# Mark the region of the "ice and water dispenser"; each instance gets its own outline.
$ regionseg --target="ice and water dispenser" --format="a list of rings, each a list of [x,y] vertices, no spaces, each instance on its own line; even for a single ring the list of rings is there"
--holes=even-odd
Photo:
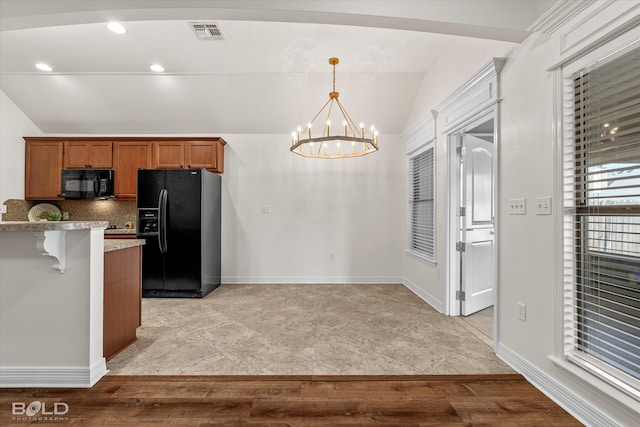
[[[158,208],[146,208],[142,209],[138,209],[138,215],[137,234],[140,236],[154,236],[158,234],[159,230],[159,220],[158,216],[159,210]]]

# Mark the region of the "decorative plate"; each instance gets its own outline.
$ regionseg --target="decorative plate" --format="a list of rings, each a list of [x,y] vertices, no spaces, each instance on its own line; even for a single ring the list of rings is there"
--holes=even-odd
[[[42,203],[33,206],[28,213],[28,220],[31,222],[37,222],[50,219],[50,214],[56,214],[61,216],[61,212],[59,208],[54,205],[46,203]]]

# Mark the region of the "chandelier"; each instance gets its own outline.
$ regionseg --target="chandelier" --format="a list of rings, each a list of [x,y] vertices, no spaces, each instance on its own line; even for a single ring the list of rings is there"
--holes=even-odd
[[[342,158],[363,156],[378,150],[378,133],[372,125],[369,130],[369,136],[365,138],[365,130],[363,122],[357,127],[338,98],[339,94],[335,88],[335,67],[339,62],[339,58],[330,58],[329,63],[333,68],[333,91],[329,93],[329,99],[308,124],[306,128],[298,127],[292,134],[290,151],[301,156],[319,158]],[[321,133],[314,137],[312,133],[312,129],[318,117],[323,119]],[[331,112],[335,113],[333,118],[338,117],[337,121],[332,122]],[[331,130],[335,131],[333,136]]]

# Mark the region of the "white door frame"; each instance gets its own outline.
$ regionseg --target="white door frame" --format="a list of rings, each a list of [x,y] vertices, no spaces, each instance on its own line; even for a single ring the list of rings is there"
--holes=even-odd
[[[461,277],[460,266],[460,253],[456,249],[456,243],[459,239],[459,214],[458,209],[461,190],[459,159],[456,152],[456,148],[462,135],[476,126],[489,120],[493,120],[493,132],[494,154],[493,163],[494,171],[493,190],[494,194],[493,209],[495,216],[494,231],[493,268],[496,281],[494,307],[494,339],[495,337],[495,313],[497,313],[497,298],[498,288],[497,284],[498,222],[498,196],[497,187],[499,171],[498,164],[498,104],[496,103],[462,121],[459,126],[449,130],[446,134],[446,145],[448,167],[447,180],[448,178],[447,195],[448,202],[447,211],[447,287],[446,314],[453,316],[460,316],[460,303],[455,294],[459,289]]]
[[[498,187],[500,170],[499,165],[500,149],[499,140],[499,104],[500,100],[499,81],[499,75],[506,62],[506,58],[492,58],[488,63],[466,81],[435,109],[442,117],[444,124],[442,134],[446,136],[445,146],[447,155],[447,187],[446,240],[446,287],[444,307],[445,314],[455,316],[459,315],[461,309],[455,298],[460,276],[459,265],[456,261],[458,255],[455,247],[457,232],[453,234],[452,227],[457,226],[456,217],[457,200],[455,198],[458,193],[455,186],[459,184],[459,178],[451,176],[456,167],[452,167],[455,163],[455,148],[451,144],[456,134],[461,132],[472,123],[490,115],[494,120],[494,210],[495,214],[494,257],[494,270],[496,274],[496,279],[493,330],[494,350],[497,350],[497,345],[499,333],[497,326],[498,305],[500,286],[500,278],[497,273],[499,238],[499,196]]]

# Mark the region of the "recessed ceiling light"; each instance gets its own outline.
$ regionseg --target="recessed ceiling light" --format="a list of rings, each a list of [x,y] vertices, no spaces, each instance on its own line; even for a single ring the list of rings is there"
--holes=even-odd
[[[164,67],[159,64],[151,64],[149,67],[152,71],[157,72],[163,72],[165,71]]]
[[[127,32],[126,28],[121,24],[117,22],[111,22],[106,26],[113,32],[119,34],[123,34]]]
[[[52,68],[48,65],[44,63],[38,63],[34,66],[40,70],[43,71],[52,71]]]

